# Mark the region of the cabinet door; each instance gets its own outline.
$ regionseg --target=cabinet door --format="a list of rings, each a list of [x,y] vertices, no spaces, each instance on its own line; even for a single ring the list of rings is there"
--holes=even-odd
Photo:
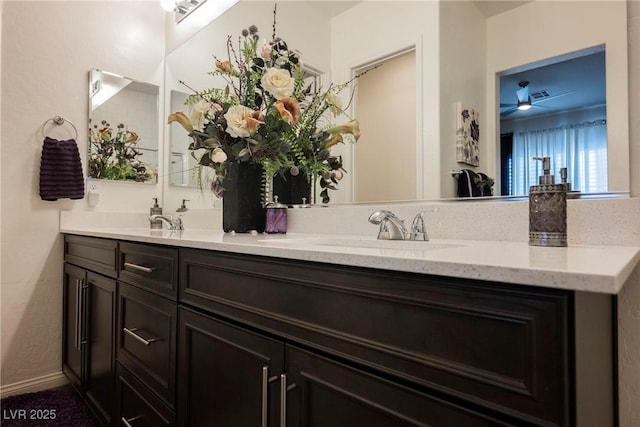
[[[86,281],[87,285],[85,295],[87,330],[85,393],[89,401],[99,414],[109,423],[111,419],[113,405],[114,385],[115,359],[114,338],[115,327],[116,281],[88,272]]]
[[[85,278],[85,271],[82,269],[69,264],[64,264],[63,299],[63,371],[71,383],[76,389],[81,390],[82,380],[82,369],[83,365],[82,360],[82,345],[83,327],[82,314],[83,286]]]
[[[279,426],[279,381],[284,365],[284,345],[280,342],[180,307],[178,338],[179,345],[178,368],[178,425],[186,427],[209,426],[222,427]]]
[[[286,394],[285,402],[281,410],[287,414],[286,426],[315,427],[328,427],[343,426],[356,427],[459,426],[471,427],[480,426],[500,426],[509,424],[479,414],[463,407],[400,385],[383,378],[294,347],[287,346],[286,355],[286,379],[281,385],[281,393]]]

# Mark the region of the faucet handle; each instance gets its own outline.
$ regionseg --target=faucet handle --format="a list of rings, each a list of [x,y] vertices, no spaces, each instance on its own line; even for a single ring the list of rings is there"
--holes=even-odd
[[[409,235],[410,240],[419,240],[428,241],[429,239],[426,229],[424,221],[424,212],[419,212],[414,218],[411,225],[410,232],[410,237]]]
[[[174,225],[174,230],[178,230],[180,231],[184,230],[184,227],[182,219],[182,215],[180,215],[173,221]]]

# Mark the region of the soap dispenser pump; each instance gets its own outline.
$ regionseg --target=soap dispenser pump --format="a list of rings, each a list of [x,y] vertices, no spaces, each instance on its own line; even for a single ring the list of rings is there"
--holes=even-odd
[[[150,215],[162,215],[162,209],[158,204],[158,200],[157,198],[153,198],[154,202],[154,204],[150,209]],[[150,228],[153,229],[163,229],[162,220],[156,219],[158,220],[150,220]]]
[[[564,184],[555,184],[554,176],[550,174],[550,157],[534,157],[533,159],[542,161],[544,174],[539,177],[539,184],[530,187],[529,196],[529,246],[543,246],[562,247],[567,246],[567,190]]]

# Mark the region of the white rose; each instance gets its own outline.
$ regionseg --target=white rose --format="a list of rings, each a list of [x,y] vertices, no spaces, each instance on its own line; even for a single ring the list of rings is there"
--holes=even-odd
[[[224,116],[227,122],[226,132],[233,137],[248,137],[254,134],[258,126],[263,123],[259,118],[259,113],[245,106],[240,105],[236,105],[230,107]]]
[[[190,121],[194,129],[203,130],[205,125],[209,122],[209,113],[212,109],[211,104],[204,100],[202,100],[192,106],[190,113]]]
[[[222,163],[226,161],[227,159],[227,155],[220,147],[213,149],[210,155],[211,159],[214,163]]]
[[[278,100],[292,95],[294,88],[294,80],[286,69],[269,68],[261,79],[262,86],[264,89]]]

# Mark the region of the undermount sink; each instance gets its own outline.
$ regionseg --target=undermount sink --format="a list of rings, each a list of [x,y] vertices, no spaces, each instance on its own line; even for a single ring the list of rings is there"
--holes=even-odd
[[[277,244],[294,245],[326,246],[339,247],[363,248],[396,250],[427,251],[463,247],[463,244],[447,243],[424,241],[394,240],[381,240],[373,238],[345,237],[343,238],[299,238],[275,240],[262,240],[265,242]]]
[[[459,244],[424,241],[394,240],[362,239],[364,238],[335,238],[320,242],[315,244],[326,246],[360,247],[365,248],[393,249],[404,250],[423,251],[459,247],[464,246]]]

